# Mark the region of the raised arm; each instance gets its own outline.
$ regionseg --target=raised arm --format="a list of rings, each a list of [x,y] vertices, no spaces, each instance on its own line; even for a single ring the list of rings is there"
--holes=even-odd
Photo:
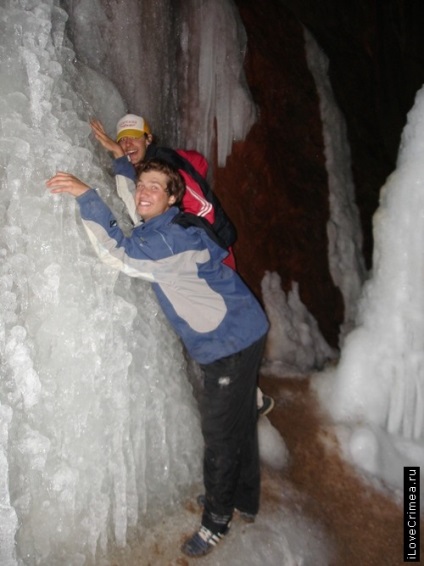
[[[125,155],[124,151],[118,143],[107,135],[103,126],[101,122],[96,119],[92,119],[90,122],[90,126],[95,137],[101,144],[106,150],[112,153],[114,158],[116,159]]]
[[[140,222],[140,218],[135,209],[134,201],[135,187],[135,171],[134,167],[125,155],[124,151],[119,144],[107,135],[101,122],[93,118],[90,122],[90,126],[95,137],[101,144],[104,148],[112,154],[115,160],[113,164],[117,192],[118,196],[122,199],[126,206],[129,215],[133,224],[136,225]]]
[[[102,262],[117,270],[122,271],[132,277],[155,281],[155,259],[154,254],[144,253],[147,247],[141,250],[137,239],[126,237],[117,222],[115,216],[96,191],[73,175],[65,172],[58,172],[45,183],[52,194],[67,193],[76,197],[81,213],[82,222],[90,240],[94,250]],[[169,246],[159,239],[162,256],[170,255]],[[161,267],[159,263],[159,273]]]

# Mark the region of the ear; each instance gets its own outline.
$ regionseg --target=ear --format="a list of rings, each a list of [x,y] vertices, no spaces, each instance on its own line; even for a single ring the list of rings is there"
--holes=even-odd
[[[169,196],[168,203],[170,206],[174,204],[175,204],[176,200],[176,197],[174,195],[170,195],[172,196]]]
[[[151,134],[147,134],[146,139],[145,137],[146,141],[146,146],[147,146],[151,144],[153,140],[153,135]]]

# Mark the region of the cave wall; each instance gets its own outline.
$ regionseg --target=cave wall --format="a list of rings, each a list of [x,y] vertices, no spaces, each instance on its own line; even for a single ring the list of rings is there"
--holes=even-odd
[[[301,299],[319,322],[321,330],[331,345],[336,346],[338,341],[338,329],[343,320],[343,301],[340,291],[333,285],[328,266],[326,225],[329,215],[328,190],[318,98],[313,78],[307,67],[302,26],[292,14],[277,2],[261,3],[248,1],[236,2],[248,36],[248,47],[245,65],[246,76],[253,98],[259,109],[259,118],[244,142],[236,143],[225,167],[215,172],[215,186],[222,202],[237,226],[238,238],[235,248],[238,270],[251,287],[260,297],[260,283],[266,270],[279,272],[284,290],[290,290],[293,282],[298,282]]]
[[[329,74],[336,99],[345,117],[352,156],[352,167],[363,231],[363,253],[368,268],[372,266],[372,217],[378,205],[379,192],[387,177],[394,169],[400,136],[409,110],[413,104],[415,94],[424,81],[424,50],[420,36],[424,15],[422,0],[384,0],[347,2],[342,0],[269,0],[265,3],[248,0],[235,0],[248,36],[248,48],[245,65],[248,84],[259,111],[259,118],[244,141],[235,144],[224,168],[215,168],[215,190],[238,228],[238,240],[235,249],[239,272],[260,298],[260,283],[266,270],[279,272],[286,293],[294,281],[298,282],[301,299],[317,320],[324,336],[332,346],[337,346],[339,329],[343,319],[343,298],[332,282],[328,266],[326,224],[329,216],[327,179],[317,93],[306,63],[303,34],[303,25],[310,30],[329,59]]]

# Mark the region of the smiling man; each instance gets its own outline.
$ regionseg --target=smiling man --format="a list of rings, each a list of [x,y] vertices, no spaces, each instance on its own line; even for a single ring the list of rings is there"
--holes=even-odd
[[[143,117],[131,114],[128,114],[119,120],[117,127],[117,142],[123,151],[125,156],[129,159],[134,166],[139,165],[145,158],[147,147],[152,143],[153,139],[150,127]]]
[[[154,170],[150,170],[141,175],[136,185],[135,203],[136,209],[141,218],[145,222],[165,212],[171,205],[175,204],[176,198],[174,195],[170,195],[167,186],[167,178],[165,174],[160,171]]]
[[[126,162],[130,161],[133,166],[141,164],[145,158],[147,147],[153,142],[153,137],[150,126],[143,117],[132,114],[127,114],[118,121],[117,126],[116,140],[114,140],[107,135],[101,122],[95,119],[91,120],[90,124],[93,134],[106,150],[113,154],[114,159],[118,160],[124,156]]]
[[[259,509],[260,475],[257,427],[256,386],[268,325],[266,317],[259,303],[235,271],[221,261],[228,252],[210,238],[206,230],[196,226],[184,227],[175,222],[185,189],[183,180],[177,170],[158,159],[141,165],[135,196],[135,208],[143,220],[127,238],[118,225],[114,216],[95,190],[69,173],[59,172],[46,183],[52,193],[69,193],[77,198],[84,226],[96,252],[102,261],[130,276],[150,281],[162,310],[192,358],[199,363],[203,373],[204,382],[199,405],[204,443],[204,505],[200,527],[183,543],[182,550],[188,556],[202,556],[209,553],[229,531],[234,511],[254,519]]]
[[[208,164],[204,156],[194,150],[173,149],[157,145],[154,141],[151,127],[143,117],[133,114],[126,114],[117,122],[116,141],[109,137],[105,131],[103,125],[96,119],[91,120],[90,125],[94,135],[104,148],[114,156],[113,167],[115,175],[117,193],[124,202],[134,226],[138,225],[143,217],[137,209],[135,198],[137,171],[143,163],[153,159],[158,159],[166,162],[179,172],[185,182],[185,190],[180,207],[184,212],[190,215],[197,216],[209,223],[221,246],[229,252],[223,257],[223,263],[236,270],[236,264],[232,246],[236,238],[236,232],[234,227],[223,210],[219,201],[206,180]],[[267,415],[274,407],[274,400],[257,388],[257,403],[259,414],[263,416]]]

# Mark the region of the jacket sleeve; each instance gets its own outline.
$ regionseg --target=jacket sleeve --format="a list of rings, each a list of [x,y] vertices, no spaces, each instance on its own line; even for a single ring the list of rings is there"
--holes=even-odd
[[[122,175],[134,181],[135,183],[136,177],[136,173],[135,169],[133,165],[129,160],[127,156],[123,156],[113,160],[113,170],[115,175]]]
[[[122,175],[116,175],[115,180],[116,185],[117,193],[124,203],[127,209],[129,215],[134,226],[140,222],[141,218],[138,214],[136,210],[135,199],[134,200],[136,187],[135,182],[128,178]]]
[[[124,203],[133,224],[133,225],[137,225],[141,219],[136,210],[134,198],[135,196],[136,182],[136,175],[135,168],[125,155],[124,156],[114,160],[113,164],[113,168],[115,175],[115,180],[117,193]]]

